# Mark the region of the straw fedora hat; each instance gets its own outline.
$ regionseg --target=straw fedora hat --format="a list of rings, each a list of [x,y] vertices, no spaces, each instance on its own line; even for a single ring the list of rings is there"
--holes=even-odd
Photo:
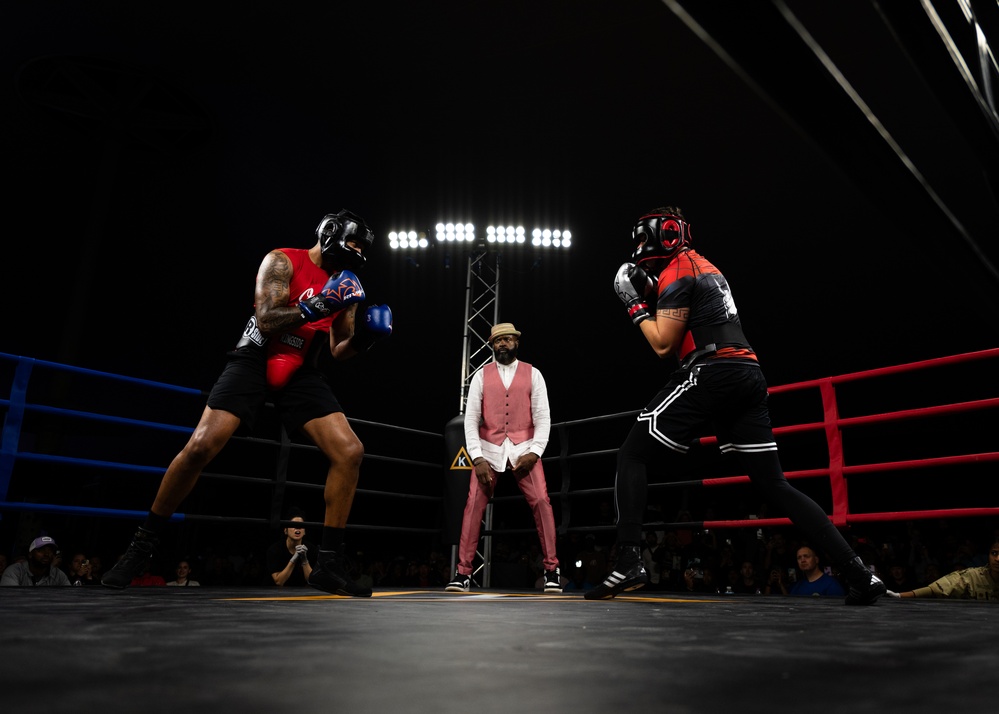
[[[513,335],[519,338],[521,332],[517,330],[512,323],[505,322],[503,323],[499,323],[492,327],[489,338],[489,342],[492,343],[496,337],[503,335]]]

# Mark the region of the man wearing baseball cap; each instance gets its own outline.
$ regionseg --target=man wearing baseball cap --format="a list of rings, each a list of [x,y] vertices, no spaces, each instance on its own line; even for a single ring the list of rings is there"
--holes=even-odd
[[[70,586],[70,582],[66,574],[59,569],[51,566],[59,549],[54,539],[48,536],[41,536],[33,540],[30,546],[27,560],[15,563],[7,567],[0,579],[0,586]]]

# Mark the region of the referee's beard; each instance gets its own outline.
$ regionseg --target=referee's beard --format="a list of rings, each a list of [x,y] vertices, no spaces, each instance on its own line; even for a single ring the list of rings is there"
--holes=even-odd
[[[517,357],[517,347],[507,348],[502,346],[501,348],[494,350],[494,355],[497,362],[506,365],[511,364]]]

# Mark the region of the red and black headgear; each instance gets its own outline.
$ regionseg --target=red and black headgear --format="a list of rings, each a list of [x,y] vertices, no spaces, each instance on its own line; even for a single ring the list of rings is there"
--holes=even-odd
[[[671,208],[660,208],[642,216],[633,227],[633,240],[636,247],[632,257],[637,266],[652,261],[669,261],[681,250],[689,246],[691,241],[691,225],[683,218],[679,209]]]

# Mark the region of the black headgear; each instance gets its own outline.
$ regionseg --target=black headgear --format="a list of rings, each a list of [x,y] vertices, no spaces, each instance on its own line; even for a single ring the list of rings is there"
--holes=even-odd
[[[633,228],[633,240],[636,246],[632,257],[635,263],[640,265],[645,261],[665,259],[669,260],[680,250],[689,246],[691,239],[691,231],[690,224],[680,216],[667,209],[658,210],[641,217]],[[639,246],[644,240],[644,245]]]
[[[335,214],[327,214],[316,229],[324,259],[328,259],[340,268],[356,270],[365,265],[366,257],[345,245],[350,240],[363,245],[363,252],[367,252],[374,240],[373,234],[362,218],[344,209]]]

